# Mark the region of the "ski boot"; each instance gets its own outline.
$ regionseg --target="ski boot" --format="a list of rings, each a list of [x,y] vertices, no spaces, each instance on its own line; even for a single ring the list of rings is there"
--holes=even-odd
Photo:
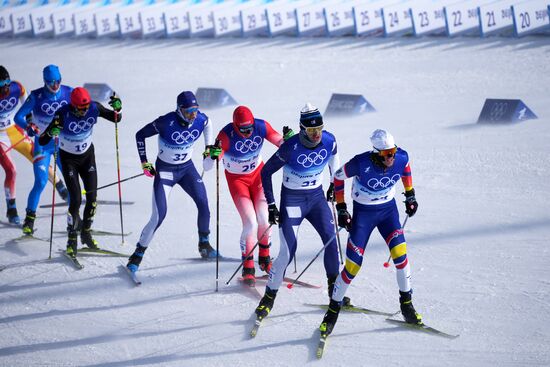
[[[13,199],[7,199],[7,216],[9,223],[19,225],[21,224],[20,217],[19,217],[17,212],[15,198]]]
[[[36,212],[28,209],[26,211],[26,217],[25,217],[22,229],[24,235],[28,235],[29,236],[33,235],[34,231],[34,223],[36,216]]]
[[[203,233],[199,232],[199,238],[198,249],[200,254],[203,259],[212,259],[217,258],[218,254],[216,250],[212,248],[209,242],[209,234],[207,233]]]
[[[333,276],[327,277],[328,290],[329,300],[330,302],[332,300],[332,296],[335,282],[338,276],[339,275],[337,275]],[[351,306],[351,302],[349,297],[345,296],[344,295],[341,306]]]
[[[259,304],[255,311],[257,318],[261,320],[265,318],[270,312],[273,307],[274,303],[274,300],[277,294],[277,290],[272,290],[268,287],[266,287],[266,291]]]
[[[61,179],[55,185],[56,190],[62,199],[62,200],[67,201],[68,201],[69,197],[69,193],[68,190]]]
[[[142,246],[138,243],[134,252],[129,258],[127,266],[128,269],[133,273],[137,272],[137,271],[142,260],[145,252],[147,248]]]
[[[331,299],[329,305],[328,309],[324,316],[323,320],[319,328],[322,336],[325,337],[331,334],[335,325],[337,321],[338,317],[342,304],[342,302],[338,302]]]
[[[268,245],[259,244],[259,251],[258,264],[260,269],[265,272],[269,274],[270,271],[272,266],[272,262],[269,249],[271,245],[271,243],[267,244]]]
[[[91,228],[86,228],[88,229],[82,229],[81,234],[80,232],[81,238],[81,243],[89,248],[93,250],[98,250],[99,248],[98,243],[92,236],[91,232]]]
[[[400,306],[402,315],[405,321],[410,324],[422,325],[422,316],[416,312],[413,306],[412,301],[412,290],[407,292],[400,292]]]
[[[255,268],[253,267],[245,267],[247,266],[243,267],[242,273],[243,283],[248,285],[251,287],[255,286],[255,281],[256,283],[255,276]]]
[[[68,255],[73,258],[76,258],[77,252],[77,248],[78,244],[77,239],[77,233],[75,230],[71,229],[68,232],[68,238],[66,251],[67,255]]]

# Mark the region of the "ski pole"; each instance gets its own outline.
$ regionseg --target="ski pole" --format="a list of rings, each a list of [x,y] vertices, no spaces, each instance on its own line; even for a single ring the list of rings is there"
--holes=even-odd
[[[19,144],[24,141],[27,137],[28,136],[25,136],[18,141],[5,150],[4,151],[5,155],[6,154],[11,150],[17,146]]]
[[[390,267],[389,266],[389,262],[391,259],[391,251],[387,261],[382,265],[386,268]],[[408,214],[405,219],[401,229],[404,230],[406,224],[409,217]]]
[[[220,211],[219,196],[219,161],[220,160],[216,159],[216,292],[218,292],[219,270],[219,215]]]
[[[332,205],[332,209],[334,221],[335,230],[337,235],[337,240],[339,252],[341,266],[342,265],[344,264],[340,237],[339,235],[337,217],[336,212],[336,208],[334,200],[331,200]]]
[[[123,218],[122,205],[121,180],[120,175],[120,162],[119,153],[118,130],[118,115],[117,111],[114,111],[115,117],[115,135],[116,157],[117,166],[118,184],[119,209],[120,215],[121,233],[121,237],[122,241],[121,245],[125,245],[124,234]],[[116,95],[113,91],[113,97]]]
[[[240,264],[231,276],[226,282],[227,283],[224,284],[229,285],[231,281],[244,264],[246,260],[253,252],[260,242],[265,236],[274,224],[270,224],[268,228],[265,230],[256,243],[253,247],[244,257]]]
[[[123,182],[128,181],[133,179],[144,175],[144,173],[141,173],[136,175],[120,180],[114,182],[97,188],[93,190],[87,191],[83,189],[82,192],[82,194],[90,193],[96,191],[115,185],[119,184]]]
[[[287,288],[292,289],[294,285],[305,272],[312,264],[317,258],[328,246],[335,238],[339,232],[339,231],[343,229],[345,227],[340,227],[336,233],[325,243],[321,249],[309,263],[305,268],[292,283],[287,284]]]
[[[49,252],[49,259],[51,259],[52,250],[53,242],[53,230],[54,222],[55,200],[55,195],[56,189],[54,184],[52,187],[52,198],[51,221],[50,229]],[[59,140],[58,136],[55,136],[54,143],[54,151],[53,155],[54,157],[53,180],[55,182],[57,170],[57,166],[58,146]]]

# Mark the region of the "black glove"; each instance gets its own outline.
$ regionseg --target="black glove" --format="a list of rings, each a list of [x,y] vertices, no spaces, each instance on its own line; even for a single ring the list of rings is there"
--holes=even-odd
[[[288,140],[288,139],[294,135],[295,135],[294,131],[290,128],[288,126],[284,126],[283,129],[283,137],[284,141]]]
[[[404,201],[406,209],[406,214],[410,217],[411,217],[416,213],[418,206],[418,204],[415,197],[415,191],[416,190],[412,189],[411,190],[404,193],[405,197],[405,201]]]
[[[113,109],[114,111],[119,112],[121,111],[122,107],[121,99],[113,92],[113,93],[110,97],[109,104]]]
[[[268,205],[268,220],[270,224],[274,225],[279,223],[280,221],[280,213],[275,203]]]
[[[338,226],[341,227],[345,228],[348,232],[351,230],[352,224],[352,218],[351,214],[347,211],[347,207],[346,203],[338,203],[336,205],[338,217]]]
[[[327,190],[326,194],[326,198],[328,202],[333,202],[334,200],[334,183],[330,183],[329,188]]]

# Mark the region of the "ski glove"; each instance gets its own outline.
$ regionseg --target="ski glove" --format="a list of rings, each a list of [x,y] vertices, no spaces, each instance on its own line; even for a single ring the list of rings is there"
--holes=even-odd
[[[152,163],[147,162],[143,162],[142,165],[143,173],[148,177],[154,177],[156,173],[155,169]]]
[[[280,213],[275,203],[273,203],[268,205],[268,220],[271,225],[274,225],[280,223]]]
[[[411,217],[416,213],[418,206],[418,204],[415,197],[415,191],[416,190],[412,189],[404,193],[405,197],[405,201],[404,201],[406,209],[406,214],[410,217]]]
[[[28,122],[27,125],[26,130],[27,134],[29,137],[33,137],[39,134],[39,130],[38,126],[31,122]]]
[[[212,160],[214,160],[218,159],[222,152],[222,151],[221,147],[214,145],[208,145],[206,148],[206,149],[203,154],[203,157],[206,158],[209,156]]]
[[[114,93],[110,96],[109,106],[110,105],[113,109],[114,111],[119,112],[121,111],[122,107],[121,99]]]
[[[351,230],[352,224],[352,218],[351,214],[347,211],[347,206],[345,202],[344,203],[340,203],[336,204],[337,211],[338,217],[338,226],[341,227],[345,228],[348,232]]]
[[[294,131],[290,128],[288,126],[284,126],[283,129],[283,137],[284,141],[288,140],[291,137],[295,135]]]
[[[334,200],[334,183],[330,183],[329,187],[326,193],[326,198],[328,202],[333,202]]]

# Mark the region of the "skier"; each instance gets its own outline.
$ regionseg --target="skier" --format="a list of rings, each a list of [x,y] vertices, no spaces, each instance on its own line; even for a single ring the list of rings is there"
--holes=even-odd
[[[203,133],[206,149],[203,155],[203,167],[206,172],[213,167],[213,159],[208,158],[210,149],[212,145],[212,125],[207,116],[200,111],[195,95],[188,90],[178,94],[176,110],[159,117],[146,125],[136,133],[136,141],[143,171],[147,177],[154,177],[151,218],[142,231],[134,253],[130,256],[127,267],[132,273],[137,271],[147,248],[152,239],[155,232],[163,222],[167,212],[167,198],[173,186],[177,184],[194,200],[198,210],[197,222],[199,239],[198,248],[201,257],[205,259],[217,257],[217,252],[210,246],[209,237],[210,214],[205,186],[192,161],[193,145]],[[145,139],[158,134],[159,150],[155,167],[147,160]]]
[[[40,199],[41,194],[45,187],[48,179],[48,169],[50,165],[50,161],[54,148],[53,142],[45,146],[40,145],[38,142],[39,134],[42,133],[51,121],[57,109],[69,103],[72,88],[61,84],[61,75],[59,69],[56,65],[48,65],[43,70],[43,78],[45,85],[38,89],[32,91],[27,99],[15,115],[15,123],[24,129],[31,138],[36,136],[34,145],[33,160],[34,183],[28,197],[26,212],[26,216],[23,225],[23,233],[31,236],[34,232],[34,223],[36,216],[36,212]],[[68,192],[61,180],[56,183],[56,190],[64,200],[68,200]],[[61,168],[59,159],[57,165]]]
[[[122,117],[120,111],[122,106],[121,101],[117,96],[113,95],[109,102],[113,110],[108,109],[98,102],[91,100],[89,93],[85,88],[77,87],[70,93],[70,104],[63,106],[56,111],[52,121],[46,128],[39,138],[39,143],[43,145],[49,144],[53,137],[59,136],[59,154],[63,175],[67,184],[70,195],[67,223],[68,238],[66,251],[69,256],[76,257],[77,251],[77,230],[81,229],[81,242],[89,248],[98,249],[98,242],[92,237],[91,228],[97,205],[96,201],[97,193],[97,168],[95,160],[95,149],[92,139],[93,127],[98,121],[98,116],[115,123],[120,122]],[[83,215],[82,224],[80,218],[79,211],[82,200],[79,176],[82,181],[86,194],[86,202]]]
[[[323,119],[317,108],[308,103],[301,111],[300,120],[300,133],[287,140],[267,162],[261,172],[265,195],[268,203],[269,223],[279,224],[280,242],[280,251],[273,264],[264,295],[255,311],[259,321],[267,316],[273,307],[275,297],[284,277],[287,266],[295,255],[297,244],[296,234],[303,219],[307,219],[313,226],[327,246],[324,252],[324,262],[330,297],[339,269],[339,263],[334,224],[332,214],[322,189],[323,168],[328,165],[332,176],[339,165],[336,140],[332,134],[323,130]],[[283,168],[280,214],[274,199],[271,177],[279,168]]]
[[[421,317],[415,310],[412,303],[412,291],[410,279],[410,266],[407,256],[406,243],[395,200],[395,186],[400,178],[404,186],[406,214],[413,217],[418,207],[412,182],[412,178],[408,155],[406,151],[396,146],[393,135],[384,130],[376,129],[370,139],[374,149],[355,156],[335,173],[334,183],[338,212],[338,225],[350,231],[346,253],[346,264],[336,281],[328,309],[320,326],[321,334],[328,335],[333,331],[347,288],[359,271],[363,260],[363,254],[371,233],[375,226],[386,241],[396,268],[397,282],[399,287],[401,312],[406,322],[412,324],[422,324]],[[352,190],[353,204],[353,219],[348,211],[344,198],[344,179],[354,177]]]
[[[294,134],[292,130],[285,127],[285,139],[266,120],[255,118],[249,108],[245,106],[238,106],[233,112],[233,122],[226,125],[219,133],[216,140],[220,143],[210,149],[210,156],[214,159],[222,157],[225,170],[225,175],[232,198],[242,220],[243,228],[240,239],[240,245],[243,262],[242,276],[245,282],[251,285],[255,283],[254,255],[245,258],[257,242],[259,246],[258,264],[261,270],[269,273],[271,266],[270,248],[271,244],[271,232],[268,220],[268,212],[260,174],[264,163],[261,156],[261,150],[265,139],[278,147],[287,139]]]

